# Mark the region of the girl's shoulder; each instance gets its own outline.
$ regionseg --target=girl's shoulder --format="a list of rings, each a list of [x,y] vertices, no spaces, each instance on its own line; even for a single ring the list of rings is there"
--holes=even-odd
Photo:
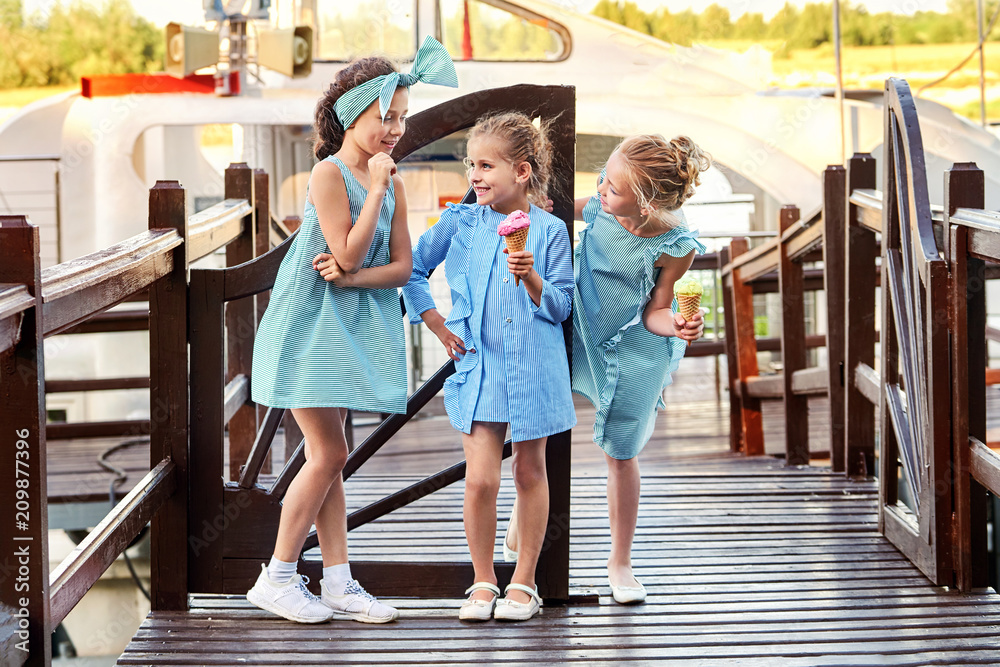
[[[449,219],[453,219],[470,222],[479,218],[482,214],[483,207],[477,204],[453,203],[449,202],[439,218],[442,220]]]
[[[476,204],[447,203],[444,212],[443,210],[434,226],[440,225],[444,228],[452,229],[456,233],[460,233],[463,228],[474,228],[478,223],[482,215],[482,207]]]
[[[316,163],[312,169],[312,174],[323,174],[340,176],[342,175],[341,164],[339,160],[332,155],[331,155]]]

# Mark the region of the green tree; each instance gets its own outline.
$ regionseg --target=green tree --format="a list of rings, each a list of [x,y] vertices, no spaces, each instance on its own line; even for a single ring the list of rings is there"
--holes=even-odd
[[[66,6],[56,3],[46,16],[35,15],[27,22],[11,18],[21,2],[5,2],[2,6],[4,22],[0,26],[0,87],[40,86],[76,83],[82,76],[156,71],[162,69],[164,47],[162,33],[148,21],[137,15],[128,0],[107,0],[100,8],[80,1]]]
[[[601,0],[591,12],[596,16],[619,24],[624,25],[624,19],[622,14],[622,10],[617,0]]]
[[[729,10],[714,3],[706,8],[701,14],[698,21],[699,29],[698,37],[706,39],[727,39],[732,36],[733,28]]]
[[[794,21],[794,28],[788,35],[789,44],[796,48],[813,48],[822,44],[832,41],[832,31],[833,13],[832,4],[822,4],[810,3],[805,5]]]
[[[18,29],[22,27],[23,23],[23,5],[21,0],[0,0],[0,26],[12,29]]]
[[[977,4],[978,0],[947,0],[948,14],[955,18],[961,30],[959,40],[964,41],[978,41]],[[988,24],[989,20],[997,9],[998,0],[984,0],[984,10],[983,24],[985,29]]]
[[[765,38],[767,34],[767,26],[761,13],[750,13],[749,12],[741,15],[734,24],[733,31],[733,38],[740,39],[760,40]]]
[[[621,11],[622,19],[621,23],[628,28],[646,34],[651,34],[650,17],[633,2],[630,1],[625,3]]]
[[[768,24],[768,32],[767,36],[772,39],[778,39],[791,41],[798,28],[799,12],[797,8],[789,3],[786,3],[781,10],[777,12]]]

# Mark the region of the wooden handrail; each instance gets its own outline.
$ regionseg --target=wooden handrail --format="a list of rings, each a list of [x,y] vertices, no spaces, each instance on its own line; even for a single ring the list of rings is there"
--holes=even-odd
[[[189,264],[208,255],[239,237],[243,231],[243,226],[253,211],[251,203],[245,199],[227,199],[189,217],[188,226],[187,260]]]
[[[161,506],[176,490],[175,466],[171,460],[164,460],[146,474],[143,478],[60,564],[50,575],[51,619],[53,627],[59,624],[115,560],[139,533]]]
[[[31,307],[34,302],[34,298],[30,294],[25,286],[17,285],[19,286],[7,286],[0,289],[0,320],[4,320],[24,311]]]
[[[869,188],[860,188],[850,191],[849,202],[857,207],[856,221],[871,231],[880,233],[882,229],[882,192]]]
[[[145,289],[172,269],[171,251],[182,244],[182,240],[175,230],[150,230],[100,251],[42,270],[43,323],[45,336],[50,336],[81,322],[123,300],[135,292]]]
[[[34,299],[25,286],[16,286],[0,290],[0,353],[14,347],[20,339],[20,333],[21,313],[31,308],[34,303]]]

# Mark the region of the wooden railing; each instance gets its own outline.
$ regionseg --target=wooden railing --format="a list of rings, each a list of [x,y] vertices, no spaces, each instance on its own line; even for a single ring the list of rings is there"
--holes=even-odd
[[[41,271],[38,229],[21,216],[0,216],[0,419],[8,459],[0,468],[0,505],[9,509],[0,526],[0,541],[5,545],[0,582],[0,634],[5,664],[47,665],[51,660],[50,634],[146,525],[151,520],[151,597],[154,610],[187,607],[187,550],[177,547],[187,536],[188,445],[187,300],[187,262],[227,244],[227,253],[253,246],[260,205],[247,185],[255,176],[245,165],[233,165],[227,172],[227,201],[186,220],[183,188],[174,181],[160,181],[150,190],[148,231],[101,251]],[[90,324],[111,306],[149,293],[150,376],[148,382],[130,381],[131,386],[149,385],[151,418],[144,427],[150,438],[150,471],[50,575],[48,557],[46,464],[49,457],[59,455],[58,446],[47,446],[48,437],[110,436],[135,433],[136,424],[68,425],[61,431],[45,424],[44,339],[61,332],[106,330],[107,323]],[[120,385],[121,379],[85,382],[90,390]],[[264,185],[256,192],[267,193],[266,175],[255,175]]]
[[[786,206],[780,212],[778,237],[750,251],[746,239],[734,239],[726,253],[728,261],[723,268],[723,289],[725,304],[731,399],[731,450],[749,455],[764,454],[761,399],[783,398],[786,416],[785,457],[790,466],[809,463],[807,405],[808,395],[827,393],[827,370],[823,368],[807,368],[807,349],[825,345],[825,338],[821,335],[805,336],[804,292],[823,289],[822,272],[803,269],[803,263],[820,261],[825,227],[821,211],[802,221],[798,207]],[[760,376],[757,362],[758,342],[755,336],[753,294],[776,278],[780,295],[782,328],[780,342],[782,369],[781,375]]]
[[[940,210],[929,203],[919,120],[907,82],[890,78],[886,83],[883,183],[877,191],[875,161],[870,155],[855,155],[844,168],[833,166],[824,171],[823,268],[828,309],[828,372],[824,389],[830,397],[832,466],[857,478],[879,474],[880,530],[935,583],[970,590],[987,585],[986,534],[986,493],[1000,494],[1000,458],[986,441],[986,385],[996,383],[1000,374],[987,366],[986,341],[1000,338],[986,323],[985,283],[996,276],[1000,253],[1000,212],[984,211],[984,175],[974,164],[957,164],[944,175],[945,204]],[[752,327],[752,290],[758,277],[795,261],[796,235],[793,212],[782,210],[782,238],[748,253],[740,240],[732,244],[733,261],[727,266],[727,332],[731,332],[733,421],[742,451],[762,454],[759,397],[782,397],[785,401],[789,462],[793,462],[794,440],[806,441],[797,379],[801,377],[800,280],[792,265],[791,280],[781,285],[783,318],[782,347],[784,373],[779,382],[756,379],[756,355]],[[876,323],[876,287],[881,285],[880,322]]]
[[[944,251],[951,270],[949,301],[953,344],[951,349],[952,383],[953,500],[954,504],[953,561],[956,584],[963,590],[973,590],[988,584],[986,492],[1000,496],[1000,456],[987,446],[986,423],[987,347],[986,298],[986,262],[1000,262],[1000,212],[982,210],[984,203],[984,174],[973,164],[957,164],[945,174],[944,231]]]

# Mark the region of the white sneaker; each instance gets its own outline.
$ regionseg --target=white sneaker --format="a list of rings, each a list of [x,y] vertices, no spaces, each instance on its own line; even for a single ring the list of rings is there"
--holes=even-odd
[[[262,572],[254,586],[246,595],[247,600],[258,607],[292,621],[303,623],[322,623],[330,620],[334,613],[306,588],[307,578],[296,573],[287,583],[274,582],[268,575],[266,564],[262,566]]]
[[[321,602],[332,610],[332,618],[350,619],[366,623],[385,623],[390,622],[398,618],[399,614],[398,610],[380,602],[366,591],[357,581],[352,579],[346,585],[344,595],[334,595],[328,589],[325,580],[321,581]]]

